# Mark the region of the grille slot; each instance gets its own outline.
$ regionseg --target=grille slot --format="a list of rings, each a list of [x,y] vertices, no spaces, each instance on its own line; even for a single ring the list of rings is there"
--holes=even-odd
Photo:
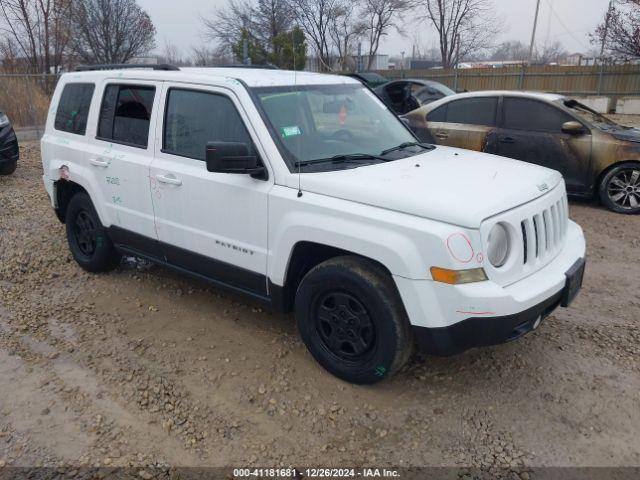
[[[568,207],[566,201],[566,197],[564,197],[544,209],[521,221],[523,256],[523,265],[532,264],[556,253],[561,248],[566,233],[568,222]]]

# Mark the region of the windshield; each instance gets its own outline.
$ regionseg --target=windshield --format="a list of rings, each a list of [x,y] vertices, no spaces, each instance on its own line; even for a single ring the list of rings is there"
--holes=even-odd
[[[370,160],[368,164],[382,161],[379,157],[387,150],[416,140],[407,128],[382,103],[374,94],[360,84],[271,87],[261,87],[254,90],[272,134],[291,171],[295,170],[297,166],[318,163],[312,170],[317,171],[322,162],[321,169],[350,168],[367,164],[365,160]],[[321,161],[344,155],[359,157],[357,165],[339,166]],[[412,149],[405,149],[401,155],[396,154],[391,160],[419,153]],[[378,157],[366,159],[370,155]]]
[[[605,130],[610,129],[620,129],[625,128],[604,116],[587,106],[575,100],[566,100],[563,104],[575,114],[594,126]]]

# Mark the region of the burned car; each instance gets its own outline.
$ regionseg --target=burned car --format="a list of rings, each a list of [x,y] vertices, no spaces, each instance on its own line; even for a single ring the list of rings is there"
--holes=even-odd
[[[18,142],[10,121],[6,114],[0,111],[0,175],[10,175],[16,170],[19,153]]]
[[[631,214],[640,212],[640,130],[620,125],[575,100],[560,95],[531,92],[487,91],[455,95],[416,109],[403,117],[421,141],[495,154],[555,169],[563,174],[569,194],[578,196],[599,198],[603,205],[615,212]]]
[[[373,89],[376,94],[394,113],[401,115],[440,99],[456,93],[448,87],[440,83],[434,81],[419,79],[403,79],[401,80],[394,80],[379,86]]]

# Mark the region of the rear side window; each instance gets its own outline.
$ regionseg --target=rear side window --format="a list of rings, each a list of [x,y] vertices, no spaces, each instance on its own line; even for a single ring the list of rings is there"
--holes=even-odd
[[[427,121],[436,122],[446,122],[447,106],[448,105],[444,105],[440,107],[427,114],[427,118],[426,116]]]
[[[506,97],[503,102],[504,120],[504,129],[526,130],[557,133],[562,133],[562,126],[565,122],[572,121],[572,117],[554,106],[549,105],[540,101],[521,98],[510,98]]]
[[[240,142],[252,145],[251,139],[242,119],[231,100],[223,95],[189,90],[171,89],[168,96],[165,118],[163,148],[164,152],[204,161],[206,153],[206,144],[213,141]]]
[[[147,148],[151,115],[155,93],[155,87],[126,85],[108,85],[105,91],[99,117],[98,135],[99,139],[121,143],[142,148]]]
[[[496,114],[498,101],[497,97],[478,97],[454,101],[448,104],[447,115],[447,122],[453,123],[488,126],[495,126],[496,122]]]
[[[75,83],[65,85],[57,108],[54,126],[56,130],[79,135],[85,135],[89,111],[95,87],[95,84],[85,83]]]

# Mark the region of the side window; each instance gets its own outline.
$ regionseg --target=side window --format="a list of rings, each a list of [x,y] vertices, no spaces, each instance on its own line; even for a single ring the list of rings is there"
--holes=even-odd
[[[546,132],[561,133],[563,123],[573,120],[570,116],[559,109],[536,100],[527,99],[523,98],[505,97],[503,102],[504,120],[504,128],[508,129],[538,131]]]
[[[241,142],[252,145],[252,141],[243,121],[231,100],[224,95],[190,90],[170,89],[168,96],[165,115],[163,146],[164,152],[205,161],[206,145],[210,141]]]
[[[147,147],[152,109],[155,93],[155,87],[124,85],[109,85],[105,90],[99,118],[98,137],[101,139],[143,148]]]
[[[498,97],[477,97],[454,101],[448,104],[447,117],[447,122],[453,123],[488,126],[495,126],[496,122],[496,114],[498,101]]]
[[[95,84],[83,83],[75,83],[65,85],[58,104],[56,114],[54,126],[56,130],[62,131],[79,135],[85,135],[90,106],[95,88]]]
[[[447,108],[446,104],[440,107],[427,114],[426,120],[433,122],[446,122]]]

